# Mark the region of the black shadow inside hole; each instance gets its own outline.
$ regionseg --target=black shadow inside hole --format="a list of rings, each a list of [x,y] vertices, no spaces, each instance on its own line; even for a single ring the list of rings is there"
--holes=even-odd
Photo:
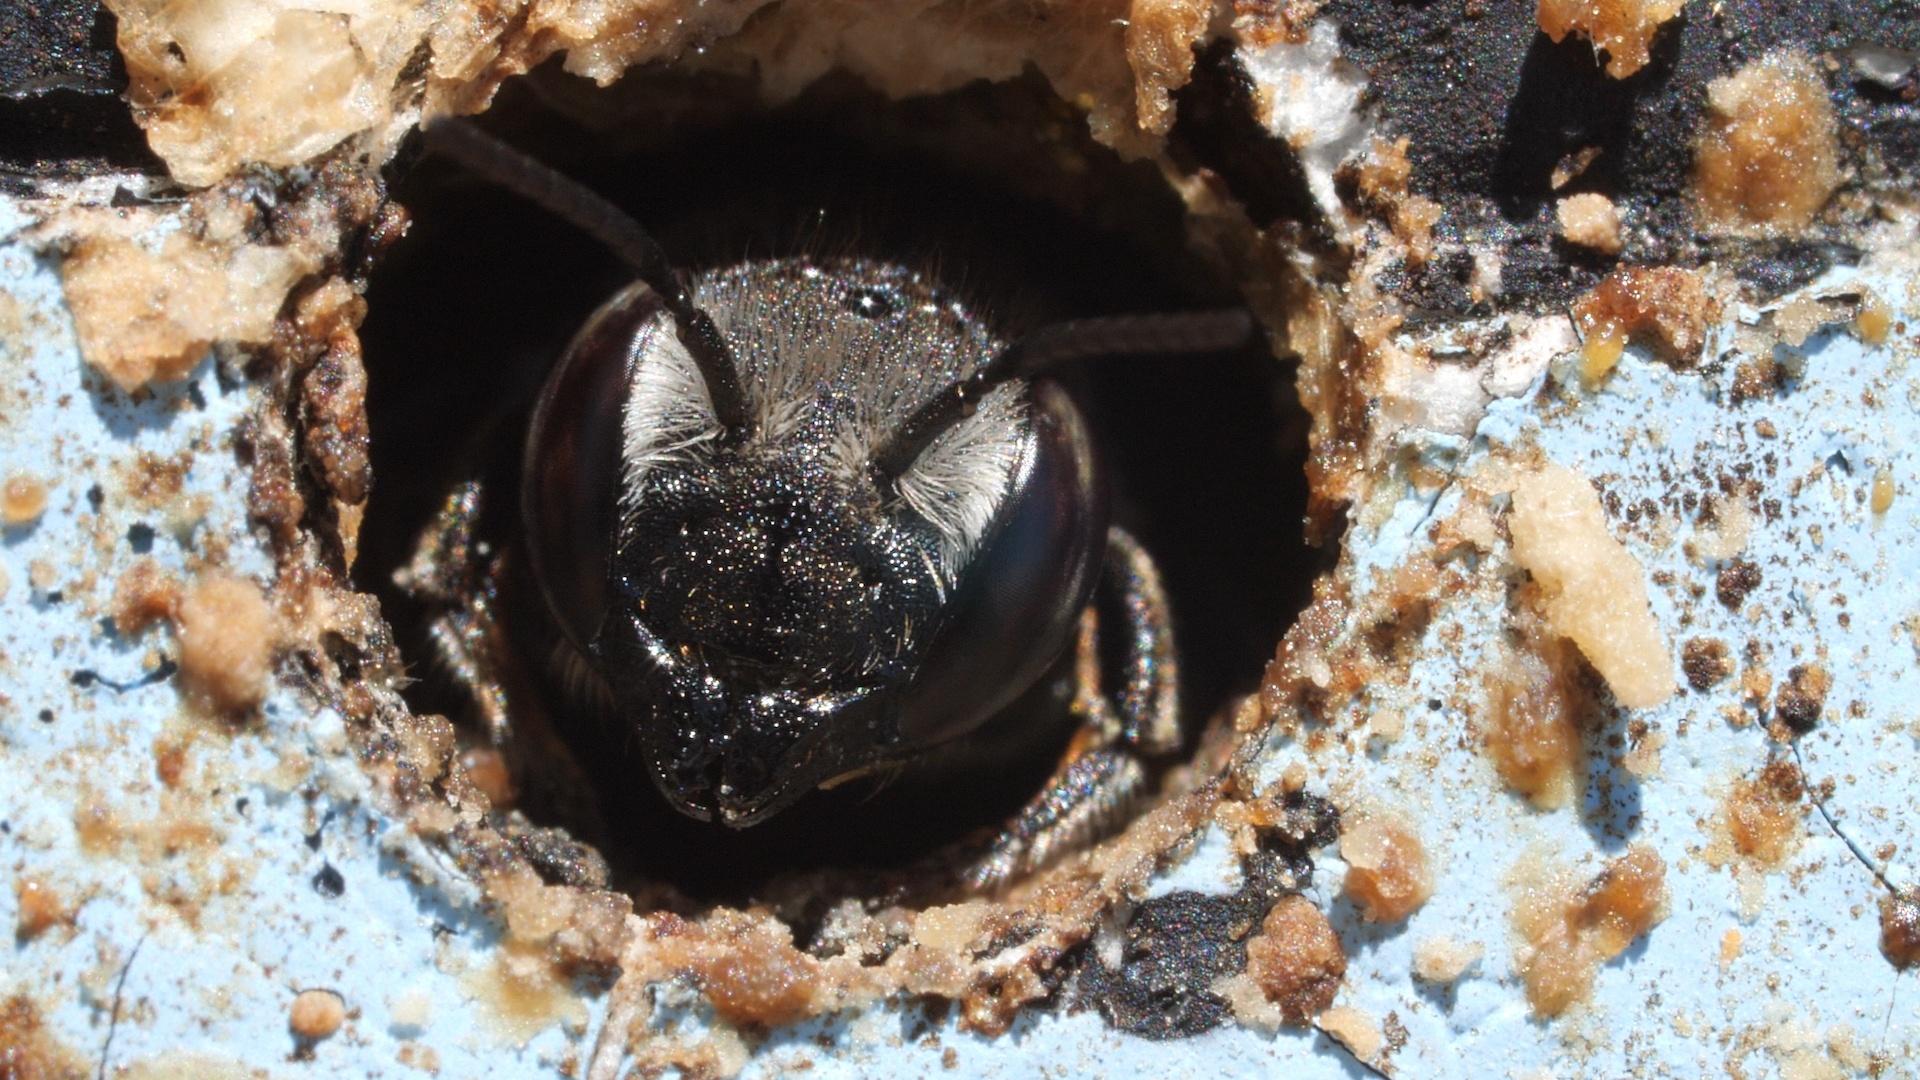
[[[843,92],[821,92],[776,115],[700,123],[648,148],[613,148],[526,94],[506,93],[487,121],[499,134],[615,200],[649,228],[683,269],[801,252],[858,254],[924,265],[1019,328],[1067,316],[1178,310],[1237,302],[1185,248],[1181,206],[1152,169],[1027,130],[1043,90],[1024,83],[892,106],[867,98],[851,109]],[[472,705],[428,642],[422,611],[391,582],[451,486],[477,473],[511,489],[527,408],[569,336],[628,275],[591,241],[541,210],[428,159],[397,180],[394,194],[413,216],[412,230],[374,272],[364,328],[376,488],[366,517],[357,577],[382,598],[416,680],[406,693],[414,709],[470,718]],[[1303,546],[1305,418],[1293,393],[1293,367],[1253,348],[1240,355],[1129,360],[1090,367],[1076,389],[1096,429],[1112,480],[1116,515],[1160,561],[1175,608],[1190,734],[1238,693],[1251,691],[1324,560]],[[795,869],[914,866],[958,839],[983,836],[1041,789],[1071,731],[1067,721],[1037,737],[1035,752],[946,782],[847,783],[742,833],[686,820],[659,803],[643,770],[593,747],[574,751],[598,777],[575,785],[578,770],[527,770],[520,807],[538,824],[563,826],[600,847],[626,881],[668,884],[697,897],[740,898]],[[491,524],[491,543],[510,550],[520,525],[510,512]],[[529,736],[521,754],[566,753]],[[545,708],[515,699],[515,725]]]

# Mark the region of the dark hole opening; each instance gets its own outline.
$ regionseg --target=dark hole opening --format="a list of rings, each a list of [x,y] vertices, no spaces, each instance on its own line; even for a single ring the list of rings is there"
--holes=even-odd
[[[893,104],[846,85],[828,85],[771,114],[743,106],[733,86],[640,74],[605,93],[546,70],[506,90],[485,122],[499,136],[613,199],[652,231],[682,269],[803,251],[853,252],[927,266],[1017,327],[1070,316],[1179,310],[1238,302],[1204,261],[1186,249],[1182,207],[1153,166],[1123,163],[1085,138],[1083,123],[1034,80]],[[394,195],[413,215],[412,230],[375,271],[364,328],[376,481],[355,573],[385,603],[417,682],[406,692],[414,709],[471,717],[466,694],[434,655],[418,607],[391,582],[447,491],[465,476],[492,469],[495,485],[512,485],[525,415],[552,362],[587,315],[629,277],[610,256],[547,213],[428,158],[395,177]],[[1278,638],[1303,603],[1325,556],[1302,547],[1304,418],[1292,389],[1292,366],[1253,348],[1238,355],[1119,361],[1091,366],[1074,387],[1104,452],[1116,515],[1159,561],[1175,610],[1188,741],[1237,694],[1253,690]],[[1064,721],[1045,750],[946,786],[845,784],[742,833],[689,821],[664,807],[641,772],[602,771],[596,797],[529,772],[518,807],[538,824],[563,826],[598,846],[631,882],[667,883],[693,895],[736,899],[795,869],[914,867],[952,841],[989,831],[1041,788],[1072,728]],[[505,513],[492,542],[512,545],[519,523]]]

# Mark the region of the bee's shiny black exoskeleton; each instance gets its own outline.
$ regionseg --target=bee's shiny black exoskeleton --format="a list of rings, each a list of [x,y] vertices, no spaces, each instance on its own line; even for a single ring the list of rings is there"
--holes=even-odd
[[[1033,744],[1002,717],[1077,642],[1074,703],[1059,719],[1086,725],[1061,769],[969,872],[977,884],[1001,882],[1098,829],[1144,777],[1135,753],[1164,753],[1179,743],[1170,619],[1150,558],[1107,519],[1106,488],[1079,409],[1047,372],[1064,361],[1103,355],[1209,351],[1236,346],[1253,332],[1245,312],[1106,319],[1057,326],[1009,343],[982,314],[915,269],[861,257],[754,259],[688,277],[675,273],[645,234],[595,197],[462,126],[442,124],[429,136],[441,150],[602,236],[641,277],[594,313],[552,371],[534,411],[522,464],[519,549],[485,572],[523,574],[548,623],[541,644],[570,673],[585,754],[628,754],[678,812],[740,829],[764,821],[815,789],[989,743]],[[447,589],[436,637],[455,671],[484,683],[488,587],[467,603]],[[1120,687],[1103,692],[1094,595],[1103,588],[1120,618]],[[457,500],[426,547],[472,563]],[[415,590],[437,573],[413,569]]]

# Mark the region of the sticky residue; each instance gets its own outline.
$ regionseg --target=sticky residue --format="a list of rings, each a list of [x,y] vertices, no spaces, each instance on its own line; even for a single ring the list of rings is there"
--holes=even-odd
[[[1808,226],[1840,183],[1836,126],[1825,81],[1813,62],[1798,53],[1773,53],[1709,84],[1706,126],[1695,143],[1694,189],[1698,216],[1707,224],[1729,232],[1774,234],[1798,232]]]
[[[1666,900],[1664,861],[1648,847],[1636,846],[1607,864],[1597,876],[1582,884],[1566,869],[1541,852],[1528,852],[1507,878],[1514,895],[1512,918],[1517,937],[1516,966],[1525,984],[1529,1004],[1536,1016],[1555,1017],[1590,994],[1600,966],[1616,957],[1663,918]]]
[[[1606,72],[1614,79],[1624,79],[1640,71],[1650,60],[1650,46],[1661,25],[1679,15],[1684,0],[1538,0],[1535,17],[1540,29],[1558,44],[1571,33],[1578,33],[1592,41],[1595,49],[1607,52]]]
[[[1515,560],[1539,583],[1546,622],[1555,632],[1573,641],[1625,706],[1642,709],[1664,703],[1674,692],[1672,652],[1651,610],[1642,568],[1626,548],[1609,534],[1599,500],[1587,479],[1569,468],[1551,464],[1522,476],[1514,491],[1509,523]]]
[[[1268,1001],[1278,1006],[1287,1023],[1304,1025],[1331,1006],[1346,971],[1347,955],[1325,915],[1306,897],[1291,894],[1278,901],[1266,916],[1260,933],[1247,942],[1247,975],[1257,984]]]
[[[562,1022],[576,1028],[586,1023],[586,1006],[577,991],[543,950],[511,942],[498,950],[491,964],[470,972],[462,982],[467,993],[481,1005],[491,1022],[490,1035],[502,1045],[523,1045],[546,1028]]]
[[[1402,922],[1432,895],[1433,882],[1426,851],[1411,822],[1402,814],[1376,809],[1355,814],[1343,821],[1339,843],[1340,855],[1348,865],[1343,887],[1346,897],[1358,907],[1363,917],[1370,922]]]

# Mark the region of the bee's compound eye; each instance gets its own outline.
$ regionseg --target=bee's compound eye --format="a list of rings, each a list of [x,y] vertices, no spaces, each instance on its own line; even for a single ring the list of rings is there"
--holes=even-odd
[[[623,407],[628,397],[632,358],[643,351],[647,335],[673,335],[673,322],[655,292],[637,284],[622,291],[597,310],[577,334],[550,375],[532,414],[522,467],[521,507],[528,563],[552,616],[576,647],[583,650],[598,631],[606,606],[608,560],[617,523],[623,435]]]
[[[1032,385],[1033,448],[996,523],[963,572],[904,702],[900,730],[903,738],[929,746],[966,734],[999,713],[1043,675],[1070,640],[1079,615],[1089,601],[1104,551],[1106,505],[1089,436],[1077,408],[1059,386],[1043,381]]]

